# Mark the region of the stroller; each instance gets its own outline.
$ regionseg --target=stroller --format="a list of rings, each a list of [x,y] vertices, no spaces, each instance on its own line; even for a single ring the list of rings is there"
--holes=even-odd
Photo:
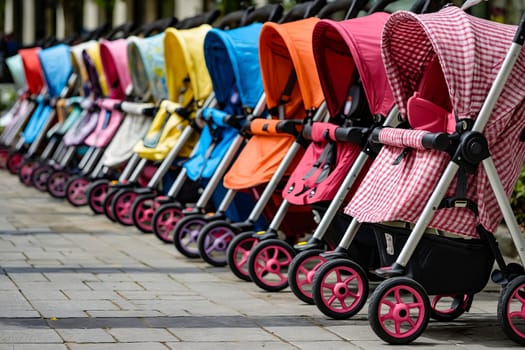
[[[453,320],[469,309],[474,294],[482,290],[491,276],[493,281],[503,286],[498,305],[498,318],[508,338],[525,345],[523,321],[525,277],[523,266],[515,263],[505,264],[492,233],[504,217],[523,265],[525,261],[525,242],[510,206],[508,199],[525,159],[523,113],[525,93],[519,77],[525,66],[524,56],[520,54],[524,39],[525,17],[519,28],[502,25],[473,17],[455,7],[448,7],[435,14],[420,15],[404,12],[393,14],[384,27],[382,46],[386,70],[399,111],[412,128],[406,130],[385,128],[372,137],[384,146],[344,212],[354,217],[351,226],[357,227],[361,223],[371,223],[378,244],[382,268],[374,272],[385,279],[370,297],[368,316],[373,330],[380,338],[391,344],[407,344],[419,337],[425,329],[430,318]],[[441,299],[451,295],[452,302],[443,311]],[[365,286],[367,280],[356,271],[355,277]],[[499,268],[491,273],[495,260]],[[435,295],[431,303],[427,295]]]
[[[26,88],[26,84],[23,70],[23,66],[21,58],[19,54],[6,58],[5,62],[7,67],[10,74],[13,78],[14,86],[17,96],[16,102],[11,106],[1,112],[0,117],[0,134],[3,133],[3,131],[13,120],[14,115],[19,104],[16,103],[20,101],[20,98],[24,92]],[[3,137],[0,135],[0,143]]]
[[[32,172],[46,160],[51,157],[52,153],[56,151],[60,152],[63,148],[60,142],[61,136],[50,128],[59,121],[56,106],[57,99],[66,97],[73,92],[76,82],[77,77],[73,72],[73,67],[71,58],[70,47],[64,44],[60,44],[41,50],[38,54],[41,61],[43,74],[47,89],[46,93],[42,94],[37,97],[38,107],[32,115],[27,124],[22,135],[23,143],[28,148],[24,155],[24,160],[20,166],[18,175],[21,182],[26,185],[31,185],[31,180]],[[49,139],[42,152],[40,147],[44,144],[45,138],[49,133]]]
[[[29,101],[28,102],[29,93],[24,73],[24,67],[20,53],[15,55],[7,58],[6,61],[7,66],[13,78],[18,97],[16,101],[13,105],[0,119],[0,124],[4,127],[0,136],[0,167],[5,169],[10,146],[14,144],[15,140],[27,119],[29,115],[28,109]]]
[[[203,43],[206,33],[212,28],[208,25],[204,24],[191,29],[178,30],[174,28],[170,28],[165,31],[164,47],[168,96],[169,100],[162,101],[148,131],[143,139],[134,147],[134,151],[142,159],[134,170],[129,180],[130,184],[116,184],[111,186],[104,200],[104,213],[111,219],[125,225],[133,225],[131,209],[138,196],[155,194],[162,180],[167,180],[166,175],[177,159],[189,157],[199,135],[193,131],[200,129],[194,120],[197,107],[205,106],[210,102],[211,82],[204,63],[203,48]],[[163,161],[145,187],[138,188],[132,183],[141,172],[147,161],[154,162]]]
[[[164,67],[164,32],[147,38],[131,38],[128,47],[128,62],[133,91],[131,95],[136,96],[136,102],[123,102],[120,107],[127,115],[114,140],[104,155],[104,165],[110,167],[127,162],[125,167],[118,179],[118,183],[124,183],[130,175],[130,170],[137,165],[139,158],[133,151],[134,146],[145,134],[151,122],[155,109],[154,101],[158,103],[167,96],[165,72]],[[95,214],[102,214],[104,210],[103,205],[110,183],[109,179],[98,179],[90,184],[86,190],[87,202]]]
[[[22,100],[15,119],[16,126],[8,129],[7,140],[4,146],[8,149],[8,154],[6,162],[6,167],[11,174],[17,174],[21,163],[22,163],[24,154],[23,150],[24,142],[23,138],[19,134],[25,126],[30,118],[36,110],[38,105],[37,101],[37,97],[42,91],[44,87],[44,80],[40,61],[38,57],[38,53],[41,49],[37,47],[19,50],[19,54],[22,60],[27,87],[27,96],[22,94]]]
[[[76,149],[75,145],[70,142],[71,138],[66,136],[72,129],[78,128],[77,124],[84,118],[83,111],[81,104],[87,91],[84,87],[87,79],[85,69],[82,60],[81,52],[90,46],[95,45],[95,41],[81,43],[71,47],[71,56],[73,69],[77,84],[71,91],[78,95],[64,99],[59,99],[56,103],[56,111],[58,118],[58,122],[48,131],[47,135],[48,141],[54,137],[60,139],[60,145],[56,149],[52,156],[42,162],[31,174],[31,184],[37,189],[41,191],[48,191],[47,182],[50,174],[57,169],[63,169],[76,161],[82,150]]]
[[[323,214],[313,235],[308,241],[300,242],[293,247],[296,253],[289,267],[288,280],[291,289],[298,298],[307,303],[314,303],[325,314],[334,318],[348,318],[359,310],[358,304],[352,304],[353,286],[343,284],[329,283],[332,276],[337,279],[345,274],[346,264],[331,263],[323,264],[327,259],[342,261],[336,259],[350,255],[363,266],[372,267],[377,263],[377,255],[374,241],[364,228],[359,234],[358,241],[355,245],[347,248],[344,237],[334,252],[324,253],[325,249],[334,249],[334,243],[340,239],[334,239],[334,235],[340,236],[348,225],[350,218],[338,213],[344,200],[352,196],[351,189],[355,189],[369,164],[369,159],[374,158],[378,150],[369,140],[374,128],[382,126],[396,126],[399,122],[396,109],[390,109],[394,102],[387,81],[380,54],[380,32],[387,17],[383,14],[375,14],[380,8],[376,6],[371,10],[373,14],[367,17],[341,23],[331,22],[322,22],[314,31],[314,53],[325,95],[332,114],[344,112],[348,108],[341,90],[345,90],[348,79],[358,79],[365,90],[359,95],[368,97],[368,106],[364,115],[360,111],[356,116],[361,119],[371,113],[373,117],[368,119],[370,124],[363,127],[363,121],[350,120],[352,127],[336,129],[333,137],[312,143],[312,151],[317,148],[320,158],[311,158],[310,163],[302,172],[298,170],[298,176],[305,176],[299,181],[316,190],[312,195],[306,191],[298,198],[311,203],[317,199],[318,203],[313,205],[313,209]],[[330,165],[332,161],[321,153],[333,141],[337,146],[337,157],[342,157],[346,153],[357,152],[350,159],[351,168],[338,174],[340,163],[336,161],[336,166]],[[339,68],[333,69],[329,63],[336,60],[350,60],[344,66],[353,67],[358,76],[343,76]],[[418,1],[412,5],[411,11],[432,11],[438,4],[426,1]],[[314,185],[309,172],[315,169],[318,175]],[[322,265],[323,269],[313,289],[314,276],[318,276],[318,270]],[[346,55],[341,55],[341,44],[349,48]],[[355,24],[361,24],[366,32],[358,28],[354,28]],[[360,100],[353,97],[351,107]],[[323,197],[331,202],[322,202]],[[332,182],[325,175],[330,174]],[[358,64],[354,64],[354,54]],[[383,117],[390,111],[385,121]],[[319,162],[325,156],[325,162]],[[341,302],[347,298],[349,302]]]
[[[77,96],[67,100],[66,104],[70,105],[71,113],[81,113],[80,119],[68,130],[64,136],[64,144],[72,150],[79,149],[83,147],[88,147],[77,164],[70,164],[70,160],[66,157],[60,162],[59,166],[48,175],[45,186],[50,195],[56,198],[63,198],[66,196],[65,185],[69,178],[81,171],[89,172],[94,166],[95,161],[92,156],[94,152],[94,148],[85,146],[84,142],[95,129],[97,125],[100,112],[100,109],[96,102],[97,98],[107,95],[108,89],[100,57],[100,43],[94,42],[83,49],[79,51],[75,46],[72,50],[76,61],[80,69],[82,79],[84,83],[82,88],[85,98],[80,98]],[[36,180],[36,186],[42,180]]]
[[[127,58],[126,53],[127,43],[127,39],[118,39],[113,41],[103,40],[100,45],[100,58],[104,72],[106,83],[109,86],[108,97],[103,98],[99,98],[95,101],[100,111],[98,117],[96,127],[83,142],[84,144],[93,149],[88,163],[86,163],[91,165],[83,168],[80,174],[69,177],[65,176],[66,181],[63,188],[66,199],[74,206],[81,206],[87,204],[87,199],[85,195],[85,190],[91,180],[104,173],[102,157],[105,149],[114,137],[124,118],[124,114],[120,111],[114,108],[116,104],[121,103],[125,97],[125,92],[130,84],[130,79],[127,67]]]

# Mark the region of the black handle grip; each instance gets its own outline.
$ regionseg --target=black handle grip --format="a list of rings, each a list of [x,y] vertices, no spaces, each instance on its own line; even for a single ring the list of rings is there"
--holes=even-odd
[[[286,120],[278,123],[277,123],[276,127],[276,131],[283,133],[292,134],[290,135],[298,136],[301,130],[300,127],[302,125],[302,121],[296,120]]]
[[[122,103],[116,103],[113,105],[113,109],[120,112],[123,112],[122,105]]]
[[[369,130],[368,128],[360,127],[350,127],[346,128],[340,127],[335,130],[335,137],[336,141],[343,142],[347,142],[359,145],[361,145],[366,137]]]
[[[142,115],[149,117],[154,117],[158,111],[158,107],[147,107],[142,110]]]
[[[522,46],[524,46],[523,45],[525,41],[525,11],[522,15],[517,31],[513,40],[513,42]]]
[[[448,134],[440,132],[441,133],[429,133],[424,135],[422,141],[422,146],[428,149],[433,149],[443,151],[447,150],[450,145],[450,142]]]

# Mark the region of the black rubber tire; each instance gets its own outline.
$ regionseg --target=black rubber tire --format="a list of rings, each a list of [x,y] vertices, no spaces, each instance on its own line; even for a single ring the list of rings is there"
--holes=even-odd
[[[515,342],[521,345],[525,345],[525,323],[523,320],[520,324],[520,329],[515,328],[515,325],[509,321],[509,304],[517,293],[518,293],[521,300],[525,300],[525,275],[522,275],[515,278],[502,290],[498,303],[497,312],[498,320],[503,329],[503,330],[508,337]],[[522,303],[520,309],[523,310],[525,302],[521,301]]]

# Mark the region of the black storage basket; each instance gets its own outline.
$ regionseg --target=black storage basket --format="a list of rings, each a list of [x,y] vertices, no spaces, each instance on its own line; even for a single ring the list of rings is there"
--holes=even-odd
[[[374,269],[380,266],[377,245],[373,229],[368,225],[362,224],[349,249],[349,254],[350,258],[359,264],[365,271]],[[334,249],[339,243],[353,218],[342,213],[337,213],[329,226],[323,240],[327,243],[329,249]],[[318,212],[320,217],[324,216],[329,203],[322,202],[311,205],[312,209]]]
[[[407,266],[407,275],[422,284],[429,295],[444,294],[472,294],[480,292],[486,285],[494,263],[494,257],[487,243],[479,239],[467,239],[446,237],[432,234],[425,234],[416,248]],[[410,234],[410,229],[392,227],[376,224],[373,227],[377,241],[380,259],[382,266],[389,266],[393,264],[400,253]]]

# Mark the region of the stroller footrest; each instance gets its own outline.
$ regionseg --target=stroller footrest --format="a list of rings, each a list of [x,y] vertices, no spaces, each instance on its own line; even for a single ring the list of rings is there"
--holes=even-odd
[[[328,260],[332,260],[342,258],[347,259],[350,257],[348,249],[341,247],[337,247],[335,250],[320,254],[320,256]]]
[[[393,277],[404,276],[406,273],[406,268],[396,263],[395,262],[392,266],[380,268],[375,270],[374,274],[382,278],[389,278]]]
[[[294,249],[299,252],[314,249],[321,249],[323,246],[323,242],[320,240],[316,238],[312,237],[310,240],[297,243],[298,244],[294,245]]]
[[[233,229],[239,233],[242,232],[249,231],[253,230],[254,226],[253,223],[244,221],[246,222],[240,222],[234,223],[231,225]]]
[[[260,241],[266,240],[269,239],[274,239],[278,238],[277,232],[276,232],[273,230],[266,230],[268,231],[263,231],[255,232],[252,236]]]

